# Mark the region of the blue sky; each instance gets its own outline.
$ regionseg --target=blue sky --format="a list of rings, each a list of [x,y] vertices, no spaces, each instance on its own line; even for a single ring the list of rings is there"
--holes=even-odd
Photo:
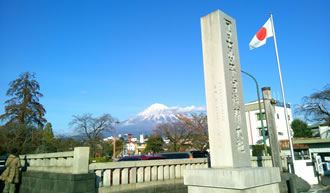
[[[323,88],[329,82],[330,69],[330,24],[330,1],[326,0],[261,1],[185,0],[130,1],[120,0],[91,1],[77,0],[53,0],[7,1],[0,1],[0,113],[4,113],[4,101],[8,99],[5,94],[8,88],[8,83],[17,78],[20,73],[28,71],[36,73],[36,78],[40,85],[44,97],[40,99],[47,112],[46,117],[57,134],[71,130],[68,124],[72,119],[72,115],[81,115],[85,113],[91,113],[97,117],[107,112],[122,121],[137,113],[154,103],[160,103],[170,106],[205,106],[205,97],[200,24],[200,17],[219,9],[236,19],[239,47],[241,68],[255,76],[261,87],[270,86],[276,99],[281,99],[281,93],[274,48],[273,40],[269,38],[266,45],[251,51],[248,45],[253,36],[269,18],[269,13],[273,12],[274,21],[287,103],[300,104],[301,98]],[[245,102],[256,100],[255,83],[246,75],[242,75]]]

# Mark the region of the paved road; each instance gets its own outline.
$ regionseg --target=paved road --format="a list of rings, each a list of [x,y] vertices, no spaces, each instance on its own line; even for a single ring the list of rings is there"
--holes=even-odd
[[[314,186],[307,192],[304,193],[330,193],[330,187],[328,186]]]

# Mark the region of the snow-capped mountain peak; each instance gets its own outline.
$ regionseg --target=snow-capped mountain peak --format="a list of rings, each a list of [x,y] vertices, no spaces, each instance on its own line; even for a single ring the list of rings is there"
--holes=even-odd
[[[145,117],[152,115],[159,114],[160,112],[164,112],[168,110],[170,108],[162,104],[154,103],[156,104],[153,104],[149,107],[137,115],[143,116],[147,116]]]
[[[127,120],[122,122],[118,125],[118,132],[125,133],[152,133],[152,131],[155,127],[155,126],[163,123],[176,121],[178,120],[176,116],[177,114],[184,113],[196,112],[198,111],[200,112],[205,111],[205,107],[194,107],[196,106],[180,107],[176,106],[172,107],[168,107],[165,105],[157,103],[155,103],[150,106],[139,113],[131,117]]]
[[[146,109],[134,116],[133,116],[126,121],[125,122],[124,124],[127,125],[131,125],[131,123],[141,122],[146,121],[151,121],[155,123],[156,124],[178,120],[177,119],[174,112],[168,107],[162,104],[155,103]]]

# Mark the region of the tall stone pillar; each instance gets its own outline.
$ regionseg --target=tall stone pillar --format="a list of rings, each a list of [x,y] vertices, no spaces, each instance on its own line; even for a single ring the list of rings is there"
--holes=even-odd
[[[275,193],[279,193],[279,187],[280,177],[278,168],[252,168],[248,143],[248,137],[246,125],[242,86],[238,49],[235,20],[230,17],[219,10],[201,18],[205,84],[210,148],[211,164],[211,168],[185,170],[184,182],[188,187],[188,193],[202,193],[206,192],[217,193],[241,193],[245,192],[262,193],[262,192]]]
[[[272,158],[273,166],[275,167],[279,167],[281,171],[283,171],[282,166],[282,162],[280,152],[280,147],[278,138],[278,134],[276,126],[275,115],[275,109],[273,105],[273,100],[271,94],[271,89],[268,87],[263,87],[262,90],[264,106],[267,119],[267,125],[270,144],[272,154]]]

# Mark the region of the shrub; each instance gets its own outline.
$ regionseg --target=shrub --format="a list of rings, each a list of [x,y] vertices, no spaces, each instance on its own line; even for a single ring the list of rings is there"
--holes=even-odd
[[[105,158],[107,157],[98,157],[94,158],[90,158],[89,161],[90,163],[101,162],[110,162],[113,160],[109,159]]]
[[[264,149],[264,145],[262,144],[258,145],[254,145],[252,148],[252,156],[263,156]],[[270,147],[267,146],[267,151],[269,155],[271,155],[271,151]]]

